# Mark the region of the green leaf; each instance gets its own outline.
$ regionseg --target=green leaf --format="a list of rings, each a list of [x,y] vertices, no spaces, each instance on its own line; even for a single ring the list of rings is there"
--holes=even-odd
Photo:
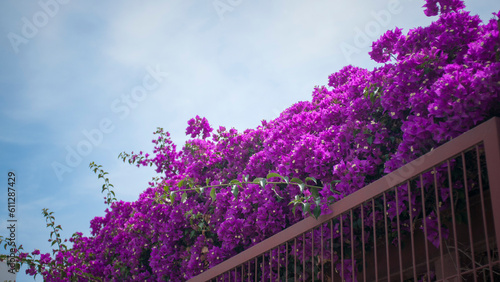
[[[376,93],[375,92],[371,92],[370,95],[370,100],[372,104],[375,102],[376,98]]]
[[[305,184],[303,183],[299,183],[298,185],[301,193],[303,193],[303,192],[305,188]]]
[[[365,98],[368,98],[369,92],[368,91],[368,87],[365,87],[363,91],[363,94]]]
[[[206,186],[209,186],[210,182],[210,179],[206,178],[208,179],[205,180]]]
[[[314,209],[313,210],[313,217],[317,219],[321,214],[321,209],[319,205],[316,205]]]
[[[175,202],[175,191],[171,191],[170,194],[170,199],[172,203]]]
[[[213,187],[210,192],[210,196],[213,202],[215,202],[216,198],[216,189],[217,188]]]
[[[305,180],[306,184],[308,182],[306,181],[311,181],[315,183],[316,184],[317,184],[317,180],[313,177],[307,177]]]
[[[315,204],[319,206],[320,204],[321,206],[321,200],[319,197],[314,200]]]
[[[256,178],[251,182],[255,184],[260,184],[260,181],[264,178]]]
[[[290,183],[296,183],[300,184],[304,182],[303,181],[297,178],[292,178],[290,181]]]
[[[316,199],[320,197],[319,196],[318,189],[315,187],[311,187],[310,191],[311,191],[312,196]]]
[[[286,184],[289,184],[289,178],[290,177],[286,176],[283,178]]]
[[[181,188],[185,185],[186,181],[184,178],[183,180],[179,181],[177,185],[180,189]]]
[[[236,199],[239,193],[238,185],[232,185],[232,187],[231,191],[233,194]]]
[[[243,178],[245,182],[248,182],[249,178],[249,175],[245,175]]]
[[[292,212],[295,217],[295,212],[297,205],[294,205],[293,209],[292,207]]]
[[[188,193],[184,192],[181,197],[181,202],[184,203],[186,202],[187,198],[187,194]]]
[[[277,177],[281,179],[283,179],[283,178],[280,174],[276,173],[269,173],[266,178],[267,179],[269,179],[273,177]]]
[[[234,179],[230,181],[229,184],[232,185],[241,185],[241,182],[239,181],[240,180]]]
[[[170,192],[170,186],[166,185],[167,186],[163,186],[165,187],[163,188],[166,194],[169,194]]]
[[[258,184],[262,187],[260,188],[264,188],[267,183],[267,180],[264,178],[255,178],[252,182],[252,183],[257,184]]]
[[[310,213],[310,203],[303,203],[303,211],[306,215]]]

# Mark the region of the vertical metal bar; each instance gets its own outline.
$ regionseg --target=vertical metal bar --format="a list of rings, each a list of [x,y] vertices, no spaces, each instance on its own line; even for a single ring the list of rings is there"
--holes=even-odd
[[[464,151],[461,154],[462,159],[464,184],[466,202],[466,206],[468,223],[468,228],[470,239],[469,237],[471,252],[472,265],[474,276],[474,281],[477,281],[476,266],[475,258],[474,243],[471,224],[471,218],[470,207],[469,194],[466,164]]]
[[[341,272],[341,281],[343,281],[345,280],[344,273],[344,249],[343,230],[343,214],[341,214],[340,217],[340,223],[339,227],[341,247]]]
[[[321,224],[320,229],[320,234],[321,252],[320,256],[321,270],[321,281],[323,282],[324,280],[324,265],[323,260],[324,262],[324,256],[323,251],[324,247],[323,240],[324,242],[323,229],[323,225],[325,224]]]
[[[386,259],[387,277],[387,281],[390,281],[390,269],[389,250],[388,226],[387,217],[388,214],[387,209],[387,205],[386,192],[384,192],[383,195],[384,218],[385,235],[386,255]]]
[[[374,249],[375,275],[375,280],[378,281],[378,264],[377,245],[376,226],[375,207],[375,203],[374,198],[371,199],[372,203],[372,213],[373,225],[372,223],[373,228],[373,232],[374,240],[373,238]]]
[[[277,257],[278,264],[277,269],[277,274],[278,280],[279,282],[280,272],[280,261],[281,263],[280,252],[281,246],[278,246],[277,251],[278,254]]]
[[[333,242],[334,234],[333,227],[334,223],[332,218],[329,223],[330,223],[330,237],[331,239],[330,244],[331,266],[331,270],[330,270],[332,281],[334,281],[334,255]]]
[[[400,214],[399,207],[398,188],[399,187],[395,187],[396,208],[397,224],[397,232],[398,236],[397,239],[398,249],[399,259],[400,277],[400,281],[403,281],[403,269],[402,260],[401,241],[401,236],[400,225],[399,212]]]
[[[493,281],[493,275],[494,277],[492,266],[492,261],[490,252],[490,248],[488,235],[488,231],[486,219],[485,204],[483,189],[482,178],[482,174],[480,160],[480,155],[479,146],[476,145],[476,152],[477,160],[478,172],[479,186],[480,192],[481,206],[483,222],[485,238],[486,245],[486,249],[488,261],[488,265],[490,273],[490,280]]]
[[[460,264],[459,266],[460,261],[459,260],[458,249],[457,230],[455,216],[455,208],[454,197],[452,181],[451,170],[451,165],[449,160],[447,160],[448,181],[449,185],[449,189],[450,197],[449,195],[451,210],[452,223],[454,239],[455,261],[455,267],[457,271],[457,278],[461,277],[460,270]]]
[[[438,188],[437,177],[437,171],[434,167],[433,171],[434,173],[434,186],[435,196],[436,214],[438,222],[438,230],[439,246],[441,266],[441,272],[444,278],[445,273],[444,262],[443,246],[442,245],[443,243],[441,230],[440,207],[442,203],[439,200]]]
[[[363,281],[366,281],[366,274],[367,270],[366,265],[365,244],[365,240],[364,221],[364,204],[362,204],[361,207],[361,224],[362,250],[362,258],[363,262],[362,266],[363,270]]]
[[[296,237],[294,238],[293,239],[293,248],[295,251],[295,257],[293,261],[293,279],[294,279],[293,281],[297,282],[297,259],[299,256],[299,249],[297,249],[297,237]]]
[[[255,259],[255,279],[254,277],[255,281],[257,281],[257,273],[258,261],[256,256]]]
[[[489,181],[491,204],[492,202],[492,210],[494,225],[496,245],[499,249],[500,243],[500,173],[498,173],[500,165],[500,118],[497,117],[487,122],[492,123],[491,130],[488,130],[488,135],[484,139],[484,143],[486,155],[487,172]]]
[[[493,271],[491,259],[490,248],[490,244],[488,236],[488,227],[486,221],[486,214],[484,200],[483,185],[481,169],[481,158],[479,150],[479,146],[476,145],[477,172],[479,181],[479,193],[481,200],[481,209],[483,220],[484,233],[486,244],[486,251],[488,258],[488,267],[490,271],[490,280],[493,281]]]
[[[352,281],[355,281],[354,274],[355,276],[355,271],[354,266],[355,262],[354,257],[354,234],[353,215],[353,211],[352,213],[353,208],[351,208],[350,211],[350,230],[351,238],[350,242],[351,246],[351,271]]]
[[[408,195],[409,211],[410,217],[409,215],[410,223],[410,227],[409,225],[410,231],[410,240],[412,255],[412,259],[413,277],[414,281],[417,281],[416,264],[415,252],[414,233],[414,231],[413,212],[416,211],[416,208],[412,206],[411,184],[411,183],[408,179],[407,183],[408,189]]]
[[[286,282],[289,275],[288,270],[288,258],[289,256],[288,251],[289,247],[288,244],[288,240],[285,245],[285,282]]]
[[[311,251],[312,252],[311,255],[311,267],[312,265],[311,272],[312,278],[313,280],[311,281],[314,281],[314,260],[315,262],[314,255],[314,227],[311,231],[312,236]]]
[[[421,174],[420,177],[420,189],[422,205],[422,209],[423,217],[422,217],[424,233],[424,241],[426,257],[426,261],[427,273],[430,274],[430,269],[429,254],[427,234],[426,217],[427,217],[426,213],[424,188],[423,179],[423,174]],[[430,278],[428,274],[427,277],[427,281],[430,281]]]
[[[305,260],[306,262],[305,253],[305,245],[306,240],[305,237],[305,233],[303,233],[302,236],[303,241],[302,242],[302,262],[303,266],[302,273],[302,281],[305,281]]]
[[[265,264],[266,266],[265,257],[265,253],[262,253],[262,271],[261,269],[262,273],[262,281],[266,281],[265,278],[266,280],[264,273],[265,275]]]
[[[271,282],[272,282],[272,274],[273,270],[272,263],[273,258],[272,253],[272,248],[269,253],[269,278]]]

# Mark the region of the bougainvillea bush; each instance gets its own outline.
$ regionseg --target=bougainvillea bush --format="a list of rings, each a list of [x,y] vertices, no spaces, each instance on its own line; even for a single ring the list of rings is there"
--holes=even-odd
[[[349,65],[329,77],[328,85],[314,88],[311,100],[294,104],[274,120],[262,122],[260,126],[240,132],[222,127],[214,131],[205,118],[196,117],[189,121],[186,134],[192,138],[180,149],[171,141],[169,133],[159,128],[152,153],[121,153],[122,160],[140,166],[154,166],[158,174],[135,202],[114,201],[114,193],[107,198],[110,207],[104,216],[91,220],[91,234],[88,238],[77,232],[70,240],[74,245],[68,249],[58,249],[54,258],[45,255],[26,272],[40,273],[48,280],[89,279],[123,281],[165,280],[182,281],[194,276],[310,215],[328,211],[328,205],[348,195],[484,121],[500,114],[500,60],[499,13],[495,13],[487,23],[465,11],[461,0],[427,0],[424,9],[427,16],[440,15],[430,26],[415,28],[405,33],[400,29],[389,30],[373,44],[370,57],[381,65],[371,71]],[[36,251],[32,254],[21,253],[22,259],[37,257]]]

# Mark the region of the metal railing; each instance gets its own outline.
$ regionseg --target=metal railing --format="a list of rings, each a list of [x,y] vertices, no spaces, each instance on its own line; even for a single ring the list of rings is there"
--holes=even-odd
[[[189,280],[189,281],[417,281],[500,281],[500,262],[498,248],[500,241],[500,118],[493,118],[339,201],[329,206],[332,212],[317,219],[309,217]]]

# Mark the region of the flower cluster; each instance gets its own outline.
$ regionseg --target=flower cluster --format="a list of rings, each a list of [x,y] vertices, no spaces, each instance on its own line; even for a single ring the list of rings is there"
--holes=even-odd
[[[208,138],[213,130],[210,126],[207,119],[205,117],[201,118],[197,115],[196,117],[188,121],[189,126],[186,130],[186,135],[190,136],[191,138],[195,138],[201,134],[202,134],[202,139],[204,139]]]
[[[76,236],[72,250],[60,253],[68,267],[74,267],[106,280],[155,280],[178,281],[192,277],[293,224],[306,216],[305,206],[326,211],[328,204],[360,189],[366,185],[477,125],[481,122],[500,113],[500,45],[498,13],[487,24],[463,10],[463,2],[459,0],[427,0],[424,7],[427,16],[439,14],[439,18],[428,26],[412,29],[405,35],[401,29],[390,30],[374,43],[371,58],[382,65],[372,70],[348,66],[329,76],[328,86],[315,87],[311,100],[294,104],[275,119],[243,132],[220,127],[215,133],[205,118],[197,117],[189,121],[186,134],[192,138],[179,150],[162,128],[157,130],[152,154],[122,154],[123,160],[141,166],[155,166],[159,175],[135,202],[113,202],[105,216],[91,220],[91,237]],[[221,185],[235,178],[243,182],[245,174],[251,178],[264,176],[271,172],[292,178],[315,178],[324,189],[318,191],[321,201],[309,196],[313,192],[293,185],[246,185],[235,193],[234,188]],[[410,201],[417,214],[421,208],[418,202],[404,195],[404,186],[398,201],[388,196],[388,214],[393,220]],[[305,205],[293,206],[288,204],[298,196],[303,197]],[[218,187],[215,194],[209,189],[194,191],[190,187],[208,186]],[[427,226],[438,229],[431,213],[426,220]],[[435,243],[435,231],[428,238]],[[167,201],[158,196],[170,194]]]

